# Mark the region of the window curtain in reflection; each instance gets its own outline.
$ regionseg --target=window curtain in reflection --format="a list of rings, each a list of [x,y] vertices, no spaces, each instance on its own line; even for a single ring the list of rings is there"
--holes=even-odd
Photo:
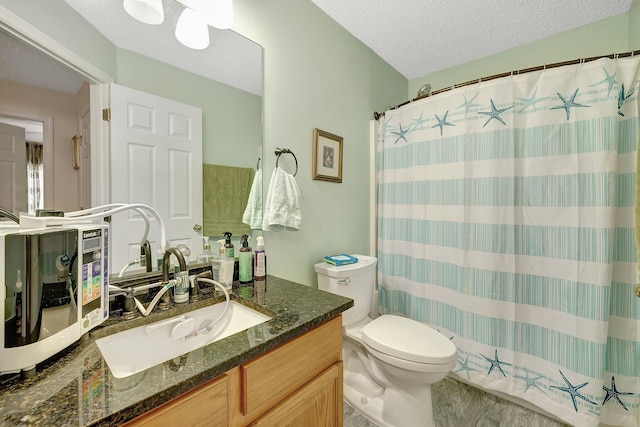
[[[28,201],[28,213],[34,213],[38,209],[42,209],[44,206],[43,170],[43,145],[38,143],[30,142],[26,142],[27,183]]]
[[[608,59],[511,76],[459,88],[388,111],[381,120],[377,153],[378,195],[378,277],[381,312],[401,314],[431,325],[451,339],[458,347],[458,363],[451,373],[472,384],[526,400],[570,424],[582,426],[612,425],[636,427],[640,392],[640,301],[634,294],[637,272],[634,213],[638,134],[639,58]]]

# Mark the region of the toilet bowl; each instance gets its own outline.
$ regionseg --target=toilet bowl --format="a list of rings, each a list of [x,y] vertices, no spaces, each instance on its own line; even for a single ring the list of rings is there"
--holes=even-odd
[[[349,297],[354,300],[354,306],[343,313],[343,328],[344,396],[346,401],[363,415],[381,427],[434,427],[430,385],[441,380],[455,367],[457,354],[455,345],[438,331],[418,321],[395,315],[383,315],[371,320],[369,313],[374,288],[376,258],[354,254],[359,261],[354,264],[336,266],[326,263],[315,264],[319,289]]]

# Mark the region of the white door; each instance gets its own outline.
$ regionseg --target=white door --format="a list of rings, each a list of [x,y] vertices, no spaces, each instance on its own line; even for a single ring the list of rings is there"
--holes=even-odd
[[[27,186],[26,163],[25,129],[0,122],[0,184],[0,207],[10,211],[17,215],[21,212],[27,212]]]
[[[79,148],[80,152],[79,154],[80,166],[79,174],[78,199],[80,209],[86,209],[91,207],[91,131],[90,110],[88,110],[79,118],[80,128],[80,134],[82,137],[82,142]]]
[[[201,237],[194,227],[202,224],[202,111],[198,108],[114,84],[111,88],[111,148],[110,152],[111,196],[112,203],[144,203],[156,209],[164,222],[168,247],[182,243],[190,246],[194,255],[199,252]],[[111,273],[118,272],[131,261],[139,257],[140,242],[144,229],[143,219],[134,211],[112,215],[111,232]],[[151,219],[149,240],[154,251],[158,251],[160,235],[157,222]]]

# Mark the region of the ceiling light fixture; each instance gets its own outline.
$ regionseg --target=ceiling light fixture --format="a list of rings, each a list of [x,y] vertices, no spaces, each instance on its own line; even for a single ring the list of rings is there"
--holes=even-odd
[[[209,32],[207,23],[202,15],[187,7],[184,10],[180,16],[176,26],[175,33],[177,40],[185,46],[192,49],[201,50],[207,48],[210,42],[209,37]]]
[[[233,23],[233,0],[176,0],[186,7],[180,16],[175,29],[175,36],[180,43],[192,49],[205,49],[209,44],[209,34],[208,25],[220,29],[230,29]],[[161,24],[164,20],[164,13],[162,0],[123,0],[123,7],[132,17],[144,23],[156,25]]]
[[[199,13],[203,15],[208,25],[212,26],[219,29],[229,29],[233,23],[233,5],[232,0],[176,0],[179,2]]]
[[[123,6],[127,13],[136,19],[146,24],[159,25],[164,21],[164,12],[162,0],[123,0]]]

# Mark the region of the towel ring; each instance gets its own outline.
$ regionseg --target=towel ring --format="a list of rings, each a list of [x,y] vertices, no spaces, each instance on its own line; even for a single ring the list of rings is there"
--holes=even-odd
[[[294,172],[293,176],[297,176],[296,175],[298,171],[298,162],[296,157],[294,153],[290,150],[286,148],[276,148],[274,152],[277,157],[276,164],[276,169],[278,166],[278,162],[281,155],[286,153],[291,154],[294,158],[296,166],[295,172]]]

